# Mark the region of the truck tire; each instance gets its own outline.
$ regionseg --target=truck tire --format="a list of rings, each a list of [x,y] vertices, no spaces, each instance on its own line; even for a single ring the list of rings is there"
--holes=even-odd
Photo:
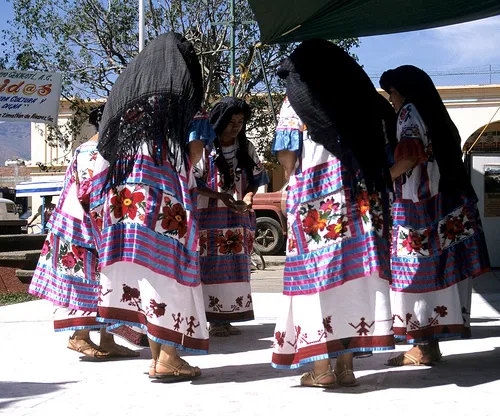
[[[282,248],[284,241],[284,237],[282,228],[279,222],[269,217],[261,217],[256,219],[256,229],[254,243],[262,255],[269,255],[278,253]]]

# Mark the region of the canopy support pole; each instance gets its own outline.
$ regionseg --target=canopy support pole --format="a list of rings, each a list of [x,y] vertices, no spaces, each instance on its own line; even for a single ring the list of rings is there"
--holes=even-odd
[[[139,0],[139,52],[140,52],[144,49],[145,43],[145,26],[144,5],[144,0]]]

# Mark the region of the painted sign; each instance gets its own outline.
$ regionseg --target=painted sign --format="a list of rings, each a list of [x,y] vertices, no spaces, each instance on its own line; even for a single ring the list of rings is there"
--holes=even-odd
[[[13,121],[28,121],[51,124],[55,125],[57,123],[61,90],[61,73],[29,71],[0,70],[0,120]]]
[[[493,217],[500,218],[500,165],[484,165],[484,217]]]

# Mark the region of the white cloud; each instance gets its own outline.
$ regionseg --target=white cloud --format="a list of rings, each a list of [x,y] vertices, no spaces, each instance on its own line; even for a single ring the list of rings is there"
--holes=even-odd
[[[500,16],[490,18],[456,25],[437,28],[428,31],[429,37],[425,42],[434,46],[434,48],[438,48],[447,53],[450,60],[450,66],[462,67],[467,66],[475,66],[489,64],[496,64],[500,63]]]

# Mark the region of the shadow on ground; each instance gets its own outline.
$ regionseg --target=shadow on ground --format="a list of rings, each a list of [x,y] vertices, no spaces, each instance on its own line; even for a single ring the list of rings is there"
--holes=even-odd
[[[496,268],[492,272],[478,277],[473,280],[473,288],[474,292],[482,296],[489,305],[500,313],[500,269]]]
[[[273,379],[290,377],[291,376],[299,376],[308,370],[301,369],[291,370],[278,370],[273,368],[270,363],[261,363],[231,366],[227,366],[215,368],[202,369],[203,373],[202,377],[199,378],[192,381],[192,385],[199,385],[225,383],[242,383]],[[269,354],[269,358],[271,358],[271,354]]]
[[[74,381],[55,383],[18,382],[0,381],[0,400],[5,399],[18,399],[51,393],[63,389],[65,385],[75,383]],[[6,400],[1,402],[0,403],[0,409],[8,407],[18,400]]]
[[[272,341],[264,338],[273,338],[275,325],[271,324],[244,325],[238,326],[237,322],[232,324],[237,327],[242,331],[241,335],[237,335],[226,337],[210,337],[209,354],[230,354],[267,349],[270,349],[272,345]],[[184,356],[197,355],[190,353],[179,351],[180,355]]]
[[[422,367],[417,371],[413,368],[393,370],[388,369],[384,372],[379,372],[359,377],[360,386],[351,388],[335,388],[331,392],[349,394],[359,394],[390,389],[421,389],[440,386],[451,385],[462,387],[472,387],[500,380],[500,348],[495,348],[494,350],[468,354],[451,355],[444,357],[443,361],[432,367]],[[389,359],[390,354],[385,354]]]

